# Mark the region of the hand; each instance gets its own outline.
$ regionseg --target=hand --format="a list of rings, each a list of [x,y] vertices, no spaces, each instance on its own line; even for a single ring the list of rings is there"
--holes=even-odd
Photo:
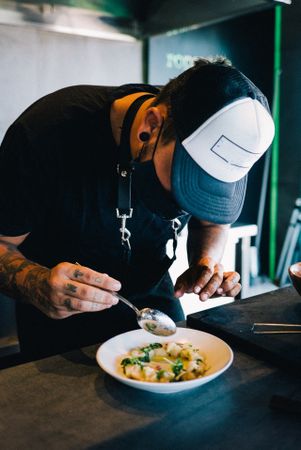
[[[85,312],[95,312],[104,310],[118,303],[118,299],[108,291],[118,291],[121,287],[120,282],[106,274],[100,273],[86,267],[65,262],[59,264],[50,270],[44,267],[38,266],[27,275],[25,282],[28,288],[28,283],[32,283],[33,289],[32,303],[39,309],[48,316],[54,319],[60,319]]]
[[[194,293],[198,294],[201,301],[205,301],[212,296],[229,296],[234,297],[241,291],[241,286],[239,282],[241,276],[236,272],[224,272],[222,264],[215,263],[213,259],[209,257],[204,257],[197,264],[192,266],[183,273],[177,280],[175,286],[175,296],[179,298],[185,294],[183,293]]]

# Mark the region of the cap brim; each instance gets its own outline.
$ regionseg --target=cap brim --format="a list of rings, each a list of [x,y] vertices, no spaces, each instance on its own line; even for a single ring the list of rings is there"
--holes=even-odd
[[[220,224],[225,224],[234,223],[238,218],[241,212],[244,201],[247,183],[247,175],[235,182],[224,182],[212,177],[195,162],[187,152],[177,138],[176,142],[172,165],[171,184],[173,196],[180,207],[194,217],[198,219]]]

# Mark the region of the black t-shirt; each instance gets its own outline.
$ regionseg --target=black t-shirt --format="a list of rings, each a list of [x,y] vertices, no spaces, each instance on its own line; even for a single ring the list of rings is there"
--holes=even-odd
[[[124,255],[120,237],[120,219],[116,218],[117,195],[117,176],[118,148],[113,138],[110,121],[110,105],[116,99],[135,92],[148,92],[156,94],[158,90],[150,85],[125,85],[118,88],[82,85],[65,88],[41,98],[27,109],[9,128],[1,145],[0,158],[0,235],[15,236],[31,233],[18,248],[27,258],[50,268],[63,261],[82,264],[116,278],[122,282],[124,294],[137,301],[140,306],[151,306],[149,297],[141,304],[141,293],[152,293],[160,302],[154,306],[172,315],[176,321],[182,318],[177,301],[162,302],[162,298],[171,299],[173,290],[170,280],[163,279],[156,294],[149,289],[149,278],[164,259],[166,242],[173,236],[171,221],[165,220],[149,211],[140,199],[133,182],[132,198],[133,216],[126,224],[132,234],[131,239],[132,253],[129,267],[125,270]],[[130,309],[121,305],[97,314],[90,313],[73,316],[63,321],[49,319],[30,305],[18,304],[19,335],[23,335],[22,341],[27,342],[26,351],[30,353],[36,347],[36,353],[31,353],[31,357],[38,357],[102,339],[133,326],[134,314]],[[187,223],[188,217],[184,217],[181,224]],[[41,347],[37,350],[37,341]]]
[[[116,169],[118,153],[112,134],[109,116],[110,103],[115,99],[140,90],[157,94],[157,89],[150,86],[140,85],[128,85],[118,88],[91,86],[75,86],[63,89],[42,98],[27,109],[8,130],[1,147],[0,162],[1,177],[0,184],[0,234],[9,236],[20,235],[30,232],[29,236],[19,248],[26,257],[50,268],[62,261],[79,262],[116,277],[121,277],[118,263],[122,258],[122,249],[120,243],[120,220],[116,218],[117,194],[117,180]],[[132,262],[134,266],[139,265],[146,255],[152,260],[160,259],[166,242],[166,228],[170,225],[146,210],[135,193],[134,187],[133,197],[134,215],[127,225],[132,233]]]

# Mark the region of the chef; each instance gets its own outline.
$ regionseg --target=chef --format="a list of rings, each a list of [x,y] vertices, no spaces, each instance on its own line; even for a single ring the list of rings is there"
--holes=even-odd
[[[237,220],[243,206],[249,170],[270,146],[274,133],[274,126],[265,97],[251,81],[225,59],[219,57],[212,60],[200,59],[194,65],[160,89],[149,85],[131,84],[115,87],[90,86],[84,85],[67,87],[42,98],[27,108],[9,128],[1,145],[0,158],[0,290],[16,300],[18,331],[21,349],[25,359],[34,359],[104,340],[114,335],[137,327],[135,314],[112,294],[118,291],[127,297],[140,309],[146,306],[161,310],[177,321],[184,318],[178,298],[185,293],[195,293],[202,302],[220,295],[235,296],[241,291],[238,272],[225,272],[220,263],[230,225]],[[178,233],[188,224],[188,269],[172,284],[168,270],[174,260]],[[173,256],[166,256],[166,243],[172,241]]]

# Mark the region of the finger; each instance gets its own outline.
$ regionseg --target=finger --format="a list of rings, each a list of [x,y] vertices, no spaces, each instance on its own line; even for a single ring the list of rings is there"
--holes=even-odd
[[[77,281],[81,283],[87,284],[108,290],[117,291],[121,289],[121,283],[117,280],[104,273],[97,272],[87,267],[79,265],[71,265],[66,274],[71,280]]]
[[[174,296],[178,298],[182,297],[185,293],[191,293],[193,292],[192,288],[188,288],[187,286],[183,285],[181,287],[174,290]]]
[[[83,301],[89,301],[95,303],[112,306],[118,303],[118,298],[116,297],[110,292],[85,284],[74,281],[68,280],[63,286],[63,290],[62,292],[68,296],[77,298]]]
[[[60,310],[55,313],[57,314],[50,315],[51,318],[57,320],[65,319],[74,315],[81,314],[81,312],[79,311],[68,312],[65,310]]]
[[[216,294],[217,290],[221,284],[223,279],[221,273],[217,272],[213,276],[208,283],[203,289],[200,294],[199,297],[201,301],[205,301],[209,298]]]
[[[240,281],[240,277],[239,273],[235,272],[224,272],[223,276],[224,280],[217,292],[218,294],[222,294],[224,293],[228,295],[228,291],[232,290],[239,282]]]
[[[189,269],[183,273],[176,281],[174,289],[174,296],[178,298],[182,296],[186,293],[192,292],[192,287],[190,282],[189,284],[187,280]]]
[[[204,266],[200,267],[200,272],[197,277],[194,284],[193,291],[194,293],[199,294],[208,283],[212,277],[214,273],[214,271],[213,267],[207,266]]]
[[[177,281],[174,288],[174,296],[178,298],[182,297],[184,294],[186,290],[185,287],[185,285],[180,282]]]
[[[236,297],[239,293],[241,290],[241,284],[239,283],[237,283],[235,287],[226,293],[227,296],[232,297]]]
[[[107,304],[102,304],[89,301],[82,301],[81,299],[72,297],[66,297],[68,298],[64,298],[62,302],[61,307],[63,307],[65,311],[72,312],[95,312],[110,308],[113,305]]]
[[[211,276],[208,270],[202,278],[197,280],[194,289],[195,293],[199,294],[201,300],[205,301],[214,294],[215,294],[217,290],[220,286],[223,280],[223,266],[220,264],[216,264],[213,271],[211,269]],[[208,280],[206,284],[204,282]]]

